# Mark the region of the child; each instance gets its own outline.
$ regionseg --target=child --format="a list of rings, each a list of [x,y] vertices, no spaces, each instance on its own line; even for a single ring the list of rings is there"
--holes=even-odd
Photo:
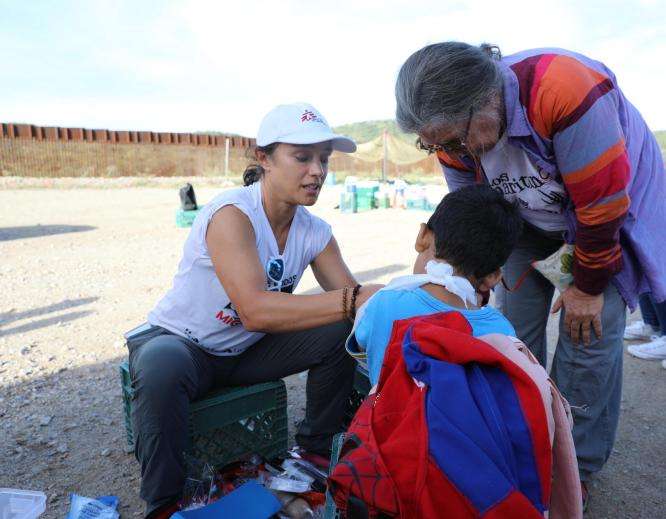
[[[508,320],[494,308],[482,305],[482,294],[487,294],[501,279],[500,267],[505,263],[521,232],[522,222],[518,207],[504,199],[501,194],[486,185],[474,185],[462,188],[445,196],[427,223],[421,226],[414,245],[418,254],[414,267],[414,276],[405,276],[392,281],[387,287],[376,293],[358,313],[354,329],[347,342],[347,350],[358,359],[367,356],[370,383],[374,386],[378,382],[385,350],[390,341],[394,321],[439,312],[458,311],[468,320],[474,336],[496,333],[515,336],[515,330]]]

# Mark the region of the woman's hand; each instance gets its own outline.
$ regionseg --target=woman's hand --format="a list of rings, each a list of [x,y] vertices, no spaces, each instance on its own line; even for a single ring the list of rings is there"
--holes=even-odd
[[[595,333],[600,340],[602,333],[602,326],[601,317],[604,301],[603,294],[595,295],[590,295],[583,292],[574,286],[571,286],[560,295],[553,306],[552,313],[556,313],[564,306],[564,329],[571,337],[574,344],[578,344],[581,336],[585,345],[589,345],[591,341],[591,329],[594,328]]]

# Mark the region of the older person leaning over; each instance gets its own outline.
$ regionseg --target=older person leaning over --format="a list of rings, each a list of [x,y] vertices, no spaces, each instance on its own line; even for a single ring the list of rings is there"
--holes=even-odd
[[[524,281],[512,291],[499,289],[498,304],[542,364],[546,366],[546,325],[554,288],[544,277],[530,269],[530,261],[551,255],[566,242],[575,244],[573,270],[574,282],[555,303],[554,310],[562,309],[559,338],[550,374],[575,411],[574,437],[585,495],[589,478],[601,469],[611,453],[617,426],[621,400],[623,336],[626,318],[625,306],[635,309],[639,293],[650,291],[657,302],[666,299],[666,247],[662,238],[666,222],[666,179],[660,148],[637,109],[623,95],[612,72],[599,62],[563,49],[537,49],[502,57],[498,48],[487,45],[476,47],[458,41],[430,45],[412,54],[402,66],[396,84],[397,120],[402,130],[418,134],[422,147],[437,154],[450,189],[484,181],[520,205],[525,224],[522,238],[506,264],[504,275],[508,286],[514,286],[525,273]]]

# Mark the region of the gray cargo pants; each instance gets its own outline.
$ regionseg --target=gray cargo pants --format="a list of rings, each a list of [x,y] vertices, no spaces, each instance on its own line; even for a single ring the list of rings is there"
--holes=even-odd
[[[622,379],[623,340],[626,318],[626,304],[615,287],[611,283],[604,292],[604,306],[602,312],[602,336],[600,340],[592,331],[592,343],[588,346],[573,344],[570,337],[563,329],[564,311],[560,315],[558,340],[550,374],[559,389],[571,405],[574,418],[573,438],[575,443],[581,480],[585,481],[601,469],[610,456],[615,439],[620,410]],[[498,307],[514,326],[518,336],[530,349],[545,368],[547,361],[546,327],[554,291],[553,285],[537,272],[532,271],[516,291],[508,292],[500,285],[496,291],[496,302]],[[562,244],[560,240],[549,239],[527,227],[503,269],[504,277],[508,286],[513,287],[519,278],[529,267],[530,261],[543,259],[554,253]]]
[[[135,455],[140,463],[142,478],[140,496],[147,503],[146,514],[178,498],[182,491],[185,478],[185,466],[183,456],[187,441],[187,421],[190,402],[200,398],[217,386],[247,385],[274,380],[309,369],[306,391],[307,400],[305,418],[299,426],[296,441],[306,449],[324,454],[329,452],[333,435],[343,430],[343,422],[353,383],[355,362],[345,351],[344,342],[352,326],[345,321],[309,330],[266,336],[240,355],[223,357],[210,354],[190,341],[158,327],[154,327],[128,340],[130,370],[134,392],[132,404],[132,424],[135,435]]]

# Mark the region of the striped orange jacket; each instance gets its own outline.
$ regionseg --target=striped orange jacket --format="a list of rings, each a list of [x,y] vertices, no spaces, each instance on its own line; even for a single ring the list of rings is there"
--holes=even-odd
[[[658,301],[666,299],[666,249],[655,238],[666,226],[666,176],[658,144],[639,113],[626,99],[618,87],[614,75],[601,63],[563,49],[536,49],[505,57],[500,64],[503,72],[508,136],[509,144],[522,147],[536,165],[561,179],[569,196],[567,214],[568,224],[567,241],[575,244],[574,281],[578,288],[589,294],[601,294],[612,278],[630,307],[634,307],[639,293],[651,290]],[[482,180],[484,176],[471,159],[464,156],[456,157],[440,152],[438,156],[450,188]]]

